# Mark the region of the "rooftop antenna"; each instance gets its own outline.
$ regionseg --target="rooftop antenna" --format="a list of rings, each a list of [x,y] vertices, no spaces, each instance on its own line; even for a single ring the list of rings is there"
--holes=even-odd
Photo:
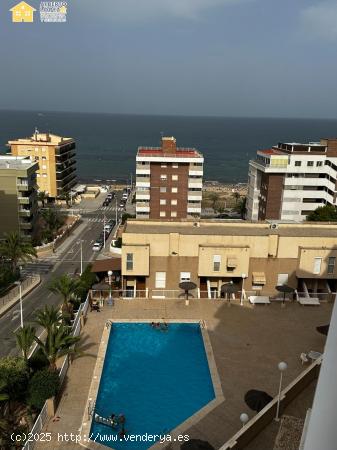
[[[35,141],[37,141],[37,136],[39,132],[36,126],[35,129],[34,133],[35,137]]]

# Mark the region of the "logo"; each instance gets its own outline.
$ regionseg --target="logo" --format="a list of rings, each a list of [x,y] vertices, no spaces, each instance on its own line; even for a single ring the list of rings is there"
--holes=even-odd
[[[23,1],[22,1],[10,9],[10,12],[12,12],[12,22],[23,22],[32,23],[34,19],[33,15],[36,10],[36,9],[31,6],[27,3]]]
[[[40,4],[40,18],[41,22],[66,22],[67,16],[67,2],[63,1],[42,1]]]

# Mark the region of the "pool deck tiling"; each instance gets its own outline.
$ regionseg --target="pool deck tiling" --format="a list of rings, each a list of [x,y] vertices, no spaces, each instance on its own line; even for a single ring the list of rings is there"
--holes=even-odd
[[[35,446],[36,450],[54,450],[59,449],[80,450],[84,447],[93,450],[102,450],[108,448],[99,444],[86,441],[90,427],[90,417],[88,413],[88,399],[94,402],[101,374],[109,331],[105,326],[107,320],[131,322],[158,321],[194,322],[205,321],[206,325],[203,335],[213,382],[217,395],[215,399],[174,430],[172,436],[181,431],[193,438],[205,440],[218,449],[242,427],[238,416],[244,411],[252,418],[255,413],[248,408],[244,401],[244,394],[251,389],[262,389],[274,397],[277,393],[279,379],[278,362],[284,359],[289,365],[284,377],[284,385],[292,381],[303,369],[299,356],[303,352],[314,350],[322,352],[327,339],[316,331],[316,327],[329,322],[333,304],[324,303],[317,307],[303,307],[295,303],[288,303],[284,309],[277,303],[253,308],[235,303],[229,306],[220,300],[190,300],[190,304],[186,307],[184,300],[161,300],[139,299],[135,300],[116,300],[114,307],[103,308],[100,313],[94,311],[88,313],[86,324],[81,335],[86,355],[75,359],[68,372],[63,394],[57,412],[60,421],[49,421],[44,429],[52,434],[52,442],[37,442]],[[308,389],[302,392],[303,399],[293,411],[291,403],[285,413],[301,418],[305,418],[306,406],[312,402],[313,389]],[[273,442],[279,428],[271,426],[264,429],[260,436],[264,435],[263,442]],[[81,435],[82,440],[81,444],[63,438],[66,434]],[[166,446],[171,450],[180,450],[180,443],[174,442]],[[259,435],[256,439],[257,447],[253,441],[250,449],[258,449]],[[155,444],[154,449],[166,449],[164,444]]]

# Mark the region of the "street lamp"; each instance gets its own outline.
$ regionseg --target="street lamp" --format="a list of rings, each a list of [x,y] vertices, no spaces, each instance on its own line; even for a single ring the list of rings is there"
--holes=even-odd
[[[77,241],[77,244],[81,245],[80,246],[80,275],[82,275],[83,271],[83,250],[82,245],[84,241],[84,240],[80,239],[82,240]]]
[[[111,278],[113,273],[110,269],[108,272],[109,282],[110,289],[109,296],[109,305],[112,305],[112,300],[111,289],[111,285],[112,281]]]
[[[286,369],[287,371],[287,363],[282,361],[283,362],[279,362],[278,367],[278,368],[280,372],[280,378],[278,396],[277,407],[275,420],[278,421],[279,421],[279,415],[280,405],[281,395],[282,385],[283,373]]]
[[[21,323],[21,327],[22,329],[24,325],[23,322],[23,312],[22,295],[22,286],[21,281],[17,281],[13,284],[17,284],[15,285],[19,286],[19,290],[20,308],[20,313]]]
[[[240,420],[242,424],[242,426],[243,428],[248,421],[249,421],[249,417],[246,413],[242,413],[240,416]]]
[[[241,274],[242,280],[241,295],[240,302],[240,306],[243,306],[244,288],[244,280],[248,277],[247,274],[243,273]]]

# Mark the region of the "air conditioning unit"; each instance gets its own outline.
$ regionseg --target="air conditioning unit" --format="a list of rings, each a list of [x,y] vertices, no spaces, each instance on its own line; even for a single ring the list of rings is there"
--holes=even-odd
[[[270,229],[277,229],[278,228],[278,224],[276,223],[271,223],[270,225]]]

